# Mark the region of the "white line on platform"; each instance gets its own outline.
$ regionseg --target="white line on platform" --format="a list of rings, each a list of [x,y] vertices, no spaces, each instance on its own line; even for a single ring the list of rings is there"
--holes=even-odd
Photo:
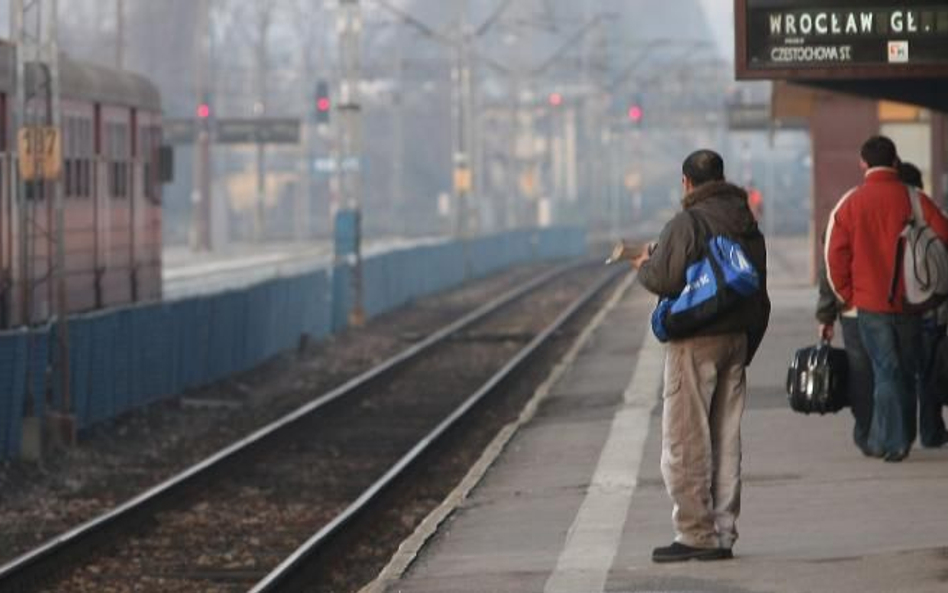
[[[602,592],[619,545],[631,500],[636,486],[651,415],[661,383],[664,364],[664,350],[647,329],[634,372],[624,394],[621,407],[617,410],[586,496],[571,527],[554,571],[546,582],[544,593]]]
[[[399,580],[419,555],[423,547],[436,532],[441,524],[466,500],[470,493],[480,482],[488,470],[499,457],[518,431],[532,420],[542,402],[575,362],[581,351],[608,316],[635,283],[635,276],[630,273],[615,290],[608,301],[597,313],[572,344],[570,348],[547,378],[537,389],[516,420],[505,426],[495,437],[462,481],[437,508],[433,510],[417,528],[413,534],[401,544],[397,552],[375,580],[361,589],[359,593],[383,593],[389,585]]]

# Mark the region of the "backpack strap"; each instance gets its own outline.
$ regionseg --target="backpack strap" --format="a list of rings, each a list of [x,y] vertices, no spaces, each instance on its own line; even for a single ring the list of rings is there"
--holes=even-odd
[[[695,234],[697,251],[696,255],[699,260],[707,251],[708,241],[712,238],[710,227],[704,217],[690,209],[685,210],[691,220]]]
[[[897,239],[895,261],[893,267],[893,272],[888,295],[888,302],[890,305],[894,303],[900,277],[902,276],[904,263],[904,256],[906,245],[906,239],[909,225],[918,225],[925,226],[926,224],[920,198],[918,191],[914,186],[906,185],[912,215],[906,222],[906,229],[901,233]]]
[[[907,186],[912,214],[915,224],[919,226],[927,226],[921,202],[921,198],[919,194],[918,189],[913,186]]]
[[[891,306],[894,302],[896,293],[903,268],[904,253],[906,240],[903,233],[897,239],[896,252],[893,272],[888,295],[888,302]]]

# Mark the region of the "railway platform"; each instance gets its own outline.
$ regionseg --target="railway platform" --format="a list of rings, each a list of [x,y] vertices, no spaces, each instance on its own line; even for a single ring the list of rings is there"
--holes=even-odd
[[[214,293],[243,288],[271,279],[299,275],[330,267],[333,260],[333,245],[327,240],[306,242],[278,242],[263,244],[233,243],[220,252],[195,252],[184,246],[169,246],[163,250],[162,282],[164,300],[171,300]],[[369,257],[394,251],[448,242],[444,237],[403,238],[394,237],[365,241],[363,256]]]
[[[782,240],[771,243],[771,294],[774,306],[770,329],[749,375],[749,396],[743,423],[743,506],[734,561],[652,564],[651,548],[672,542],[671,506],[660,477],[660,391],[664,350],[649,334],[647,319],[653,300],[637,283],[629,282],[594,322],[536,398],[535,415],[527,409],[518,429],[497,440],[457,492],[406,542],[378,580],[365,588],[362,593],[627,593],[662,593],[944,592],[948,583],[948,450],[915,450],[902,464],[864,458],[851,442],[852,417],[848,410],[826,417],[797,415],[789,409],[783,390],[789,354],[816,339],[813,311],[817,290],[809,283],[808,251],[803,240]]]

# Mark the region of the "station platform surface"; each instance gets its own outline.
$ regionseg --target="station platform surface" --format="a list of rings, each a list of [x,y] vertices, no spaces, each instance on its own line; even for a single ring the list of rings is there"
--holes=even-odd
[[[743,505],[734,560],[657,565],[650,562],[651,548],[672,542],[671,505],[660,476],[660,396],[664,351],[648,332],[648,316],[655,299],[630,280],[588,330],[585,344],[577,343],[573,360],[566,360],[536,410],[486,462],[473,487],[441,510],[445,519],[426,536],[420,529],[367,592],[413,593],[786,592],[902,592],[948,592],[948,450],[914,450],[902,464],[864,458],[851,442],[852,418],[848,410],[827,417],[795,415],[786,404],[784,384],[791,352],[815,341],[817,328],[813,313],[817,290],[809,283],[808,250],[805,240],[771,241],[770,290],[774,307],[769,331],[748,376],[749,396],[743,422]]]
[[[333,244],[327,240],[316,240],[309,242],[232,243],[215,252],[196,252],[185,246],[166,246],[163,251],[163,296],[167,300],[215,293],[244,287],[275,278],[295,276],[331,266],[333,258]],[[367,239],[363,246],[363,257],[369,257],[392,251],[442,243],[449,239],[442,237],[403,238],[393,237],[382,239]]]

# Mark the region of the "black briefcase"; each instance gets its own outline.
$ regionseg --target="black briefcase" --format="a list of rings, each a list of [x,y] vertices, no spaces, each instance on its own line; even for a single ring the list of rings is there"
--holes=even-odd
[[[833,347],[824,342],[818,345],[800,349],[794,354],[788,370],[787,379],[787,390],[790,406],[794,411],[806,414],[815,413],[819,414],[834,413],[849,405],[846,390],[847,362],[845,350]]]

